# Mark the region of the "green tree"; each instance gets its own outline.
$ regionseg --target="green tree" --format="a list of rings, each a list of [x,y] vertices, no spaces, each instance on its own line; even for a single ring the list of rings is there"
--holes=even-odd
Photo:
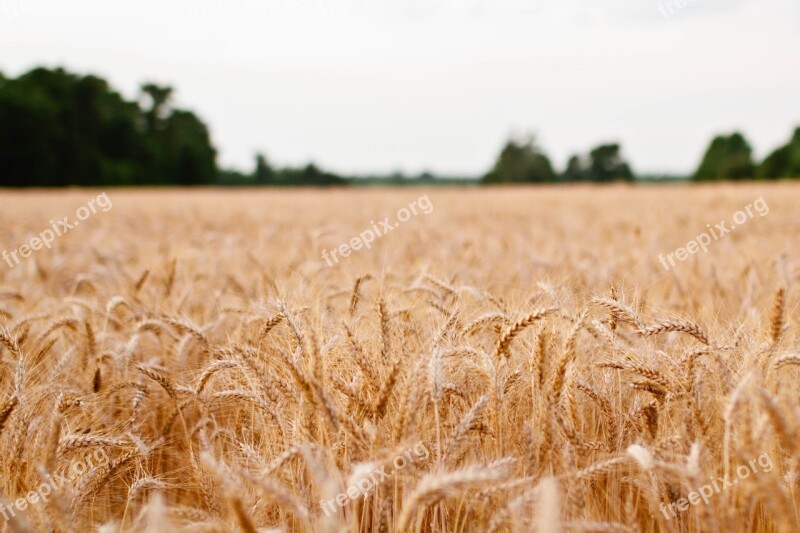
[[[599,145],[590,152],[589,157],[588,179],[597,182],[609,182],[619,180],[631,181],[635,178],[629,165],[622,156],[621,151],[621,146],[616,143]]]
[[[759,164],[756,170],[756,178],[761,179],[778,179],[784,177],[790,177],[789,171],[790,151],[789,146],[782,146],[771,153]]]
[[[163,122],[163,119],[167,117],[168,113],[169,105],[173,92],[173,88],[168,86],[160,86],[153,83],[146,83],[141,86],[142,97],[146,104],[149,103],[149,109],[145,109],[145,116],[147,120],[148,131],[152,132],[156,131]]]
[[[217,176],[216,161],[216,151],[211,143],[210,136],[207,128],[199,118],[190,111],[171,108],[173,88],[152,83],[146,83],[141,86],[142,95],[141,99],[145,107],[143,111],[146,126],[148,155],[144,162],[149,166],[146,181],[155,184],[199,185],[212,183]]]
[[[543,152],[532,135],[521,139],[509,140],[502,150],[493,168],[484,178],[485,183],[520,183],[531,182],[538,183],[555,181],[555,175],[550,160]]]
[[[260,153],[256,155],[256,166],[254,176],[255,183],[260,184],[269,184],[273,182],[275,177],[275,171],[272,169],[264,155]]]
[[[756,177],[762,179],[795,178],[800,177],[800,126],[795,131],[789,143],[775,150],[765,158],[756,170]]]
[[[694,179],[698,181],[717,180],[739,180],[753,177],[755,169],[752,158],[752,148],[742,134],[737,131],[727,136],[721,135],[714,138],[706,151],[702,160],[694,175]]]
[[[177,183],[186,184],[212,183],[217,177],[216,154],[207,127],[190,111],[169,109],[171,88],[148,84],[143,87],[143,100],[149,100],[146,109],[138,102],[127,101],[104,80],[92,75],[80,76],[61,69],[36,68],[15,78],[0,78],[0,156],[0,186],[44,186]]]
[[[787,171],[787,175],[790,177],[800,177],[800,127],[795,129],[792,139],[791,138],[789,145],[789,165]]]
[[[183,110],[174,110],[166,120],[163,132],[159,132],[163,142],[160,147],[162,165],[160,170],[166,182],[172,182],[181,185],[196,185],[209,184],[213,182],[217,174],[216,161],[216,150],[211,144],[209,131],[204,123],[195,115],[191,112]]]
[[[561,177],[563,181],[568,182],[581,181],[587,178],[588,170],[582,158],[578,155],[574,155],[569,158],[566,167]]]
[[[284,168],[277,172],[276,183],[283,185],[320,186],[342,185],[346,183],[343,178],[335,174],[322,170],[313,163],[309,163],[305,167],[299,168]]]
[[[16,186],[28,185],[43,186],[81,185],[132,182],[140,144],[140,137],[136,129],[138,106],[126,101],[103,80],[94,76],[77,76],[60,69],[50,70],[37,68],[14,79],[5,80],[0,86],[0,124],[14,126],[0,128],[0,184]]]

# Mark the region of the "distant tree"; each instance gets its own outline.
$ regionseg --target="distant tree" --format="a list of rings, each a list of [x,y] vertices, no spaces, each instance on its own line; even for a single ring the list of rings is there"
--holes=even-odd
[[[785,177],[791,177],[788,171],[790,164],[790,150],[788,145],[779,148],[770,153],[757,167],[755,175],[757,179],[777,179]]]
[[[159,147],[160,157],[162,164],[160,169],[166,182],[172,182],[182,185],[196,185],[209,184],[213,182],[217,173],[216,162],[216,150],[211,144],[209,131],[203,122],[191,112],[182,110],[174,110],[165,121],[164,129],[160,134],[162,142]]]
[[[169,105],[173,92],[173,88],[168,86],[160,86],[153,83],[146,83],[141,86],[142,96],[145,104],[149,103],[149,109],[145,109],[145,114],[148,130],[152,132],[156,131],[163,119],[167,118]]]
[[[332,173],[327,172],[320,169],[313,163],[309,163],[306,167],[303,168],[300,174],[300,184],[307,185],[333,185],[343,182],[342,178]]]
[[[561,177],[562,181],[568,182],[581,181],[587,178],[588,169],[586,167],[582,158],[578,155],[574,155],[569,158],[566,167]]]
[[[761,164],[756,168],[756,177],[762,179],[795,178],[800,177],[800,126],[795,131],[792,138],[789,143],[775,150],[767,156]]]
[[[174,88],[150,83],[146,83],[141,86],[143,113],[146,125],[148,156],[145,161],[151,167],[147,170],[145,180],[150,183],[159,184],[199,185],[212,183],[217,177],[216,158],[216,151],[211,143],[209,131],[203,122],[190,111],[174,109],[170,105]]]
[[[535,137],[529,136],[525,138],[509,140],[502,150],[493,168],[484,178],[485,183],[501,183],[550,182],[555,180],[555,174],[549,159],[537,144]]]
[[[188,184],[211,183],[217,178],[216,155],[207,127],[192,112],[168,108],[172,88],[148,84],[142,87],[143,103],[126,101],[102,79],[91,75],[83,76],[72,74],[60,68],[54,69],[36,68],[15,78],[0,80],[0,166],[0,186],[130,185],[172,183]]]
[[[609,182],[619,180],[632,181],[634,176],[629,165],[624,159],[621,154],[621,148],[619,144],[612,143],[601,145],[595,148],[590,152],[589,157],[588,179],[597,182]]]
[[[256,166],[254,176],[255,183],[263,185],[266,184],[270,184],[275,179],[275,173],[269,164],[265,156],[260,153],[256,155]]]
[[[223,186],[249,186],[254,184],[254,178],[253,174],[243,172],[233,169],[219,169],[215,183],[215,184]]]
[[[800,127],[796,128],[788,146],[789,152],[789,166],[787,170],[787,175],[790,177],[800,177]]]
[[[392,171],[386,179],[386,183],[401,185],[405,183],[408,179],[402,170],[397,169],[397,170]]]
[[[217,176],[216,151],[212,144],[207,126],[192,112],[170,107],[174,88],[145,82],[141,87],[143,112],[146,128],[147,156],[144,163],[148,166],[144,179],[147,183],[156,184],[202,185],[213,183]]]
[[[318,167],[314,163],[310,163],[305,167],[303,168],[300,175],[303,183],[313,183],[321,181],[322,177],[322,173]]]
[[[344,179],[332,173],[322,170],[313,163],[311,163],[301,168],[284,168],[276,172],[276,183],[282,185],[319,186],[341,185],[347,183]]]
[[[428,171],[423,171],[423,172],[419,174],[418,178],[417,178],[419,183],[435,183],[436,179],[435,175],[432,172]]]
[[[77,76],[60,69],[52,70],[37,68],[14,79],[7,79],[0,86],[0,123],[7,127],[0,128],[0,185],[23,186],[46,186],[81,185],[115,183],[125,184],[134,182],[143,139],[136,129],[138,106],[125,101],[101,79],[93,76]]]
[[[714,138],[706,151],[702,160],[694,175],[694,179],[698,181],[717,180],[740,180],[754,177],[755,168],[752,158],[752,148],[742,134],[737,131],[727,136],[721,135]]]

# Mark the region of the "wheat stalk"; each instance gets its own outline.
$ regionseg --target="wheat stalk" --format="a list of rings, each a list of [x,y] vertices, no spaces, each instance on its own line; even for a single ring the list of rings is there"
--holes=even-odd
[[[502,356],[509,357],[508,350],[513,340],[525,329],[541,319],[556,312],[558,308],[547,308],[538,310],[522,317],[506,329],[498,341],[494,351],[494,357],[499,358]]]

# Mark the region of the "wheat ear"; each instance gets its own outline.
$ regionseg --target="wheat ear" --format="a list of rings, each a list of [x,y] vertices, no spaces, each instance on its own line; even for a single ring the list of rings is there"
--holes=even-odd
[[[494,357],[498,358],[502,356],[509,357],[508,349],[513,340],[517,336],[526,328],[530,326],[539,320],[557,311],[557,308],[548,308],[546,309],[541,309],[524,316],[508,327],[498,341],[494,353]]]

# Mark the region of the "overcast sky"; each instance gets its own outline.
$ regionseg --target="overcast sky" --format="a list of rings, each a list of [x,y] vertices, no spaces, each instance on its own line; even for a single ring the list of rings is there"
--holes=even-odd
[[[263,151],[276,164],[299,164],[311,160],[336,172],[431,171],[454,175],[475,175],[488,169],[504,141],[511,133],[534,132],[559,169],[570,154],[604,141],[620,141],[637,172],[688,172],[694,168],[712,134],[741,128],[760,156],[788,139],[794,126],[800,124],[800,3],[796,0],[681,0],[682,7],[659,0],[147,0],[0,0],[0,71],[14,76],[35,65],[63,65],[76,71],[99,73],[131,98],[144,79],[176,86],[176,103],[191,108],[210,124],[222,164],[250,170],[255,151]]]

